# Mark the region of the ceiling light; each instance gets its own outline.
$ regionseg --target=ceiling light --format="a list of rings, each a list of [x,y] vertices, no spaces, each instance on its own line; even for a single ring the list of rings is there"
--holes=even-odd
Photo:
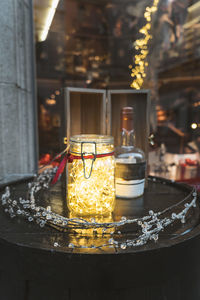
[[[48,33],[49,30],[55,13],[59,2],[59,0],[52,0],[50,7],[49,7],[45,22],[45,24],[40,36],[39,37],[39,41],[41,42],[46,40]]]

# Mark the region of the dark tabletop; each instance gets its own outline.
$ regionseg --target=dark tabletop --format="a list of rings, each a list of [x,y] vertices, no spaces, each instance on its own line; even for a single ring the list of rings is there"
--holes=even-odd
[[[148,273],[152,268],[157,269],[157,276],[155,271],[156,281],[164,276],[169,275],[169,270],[181,270],[182,260],[191,254],[191,243],[199,243],[199,208],[192,209],[185,224],[179,222],[162,232],[157,242],[150,242],[146,245],[141,247],[129,248],[122,250],[121,248],[107,247],[100,249],[71,249],[67,247],[70,242],[76,245],[98,245],[107,242],[110,237],[110,234],[101,235],[97,236],[90,232],[80,235],[80,232],[62,232],[50,227],[41,228],[37,225],[23,220],[19,218],[10,219],[1,206],[0,213],[0,265],[7,268],[9,263],[16,266],[16,270],[20,271],[23,276],[36,278],[41,275],[48,278],[54,276],[58,278],[64,277],[68,280],[68,284],[73,285],[77,280],[86,285],[89,277],[95,286],[101,280],[106,284],[110,275],[114,276],[116,284],[120,280],[120,285],[128,284],[127,276],[123,276],[123,272],[130,274],[134,270],[138,275],[138,280],[142,278],[149,280]],[[150,180],[143,197],[129,200],[117,199],[116,206],[113,216],[113,220],[119,220],[122,216],[131,217],[137,217],[147,215],[149,210],[160,211],[184,199],[191,191],[191,187],[181,184],[173,184],[165,180],[155,182]],[[48,191],[39,195],[39,201],[43,206],[51,205],[52,211],[64,215],[68,215],[65,192],[61,181]],[[137,228],[133,226],[127,226],[112,236],[118,240],[122,240],[135,237]],[[26,195],[27,187],[27,182],[19,182],[11,185],[11,192],[14,197],[18,197],[22,195]],[[177,207],[177,211],[183,210],[183,207]],[[160,268],[165,271],[160,276]],[[54,246],[55,243],[59,243],[59,247]],[[4,190],[3,186],[0,190],[0,193]]]

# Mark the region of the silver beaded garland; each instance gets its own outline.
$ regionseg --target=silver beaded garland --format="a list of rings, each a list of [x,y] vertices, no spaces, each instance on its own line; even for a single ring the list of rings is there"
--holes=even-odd
[[[5,212],[9,214],[11,218],[18,216],[19,217],[23,217],[30,222],[35,221],[42,229],[46,224],[51,225],[59,229],[93,229],[93,234],[97,235],[96,228],[102,228],[102,235],[109,234],[111,237],[106,244],[99,246],[92,245],[88,247],[84,245],[80,246],[76,246],[72,243],[68,243],[68,247],[72,249],[77,248],[90,248],[94,249],[108,246],[111,247],[115,247],[124,250],[130,247],[142,246],[152,240],[156,242],[159,238],[159,233],[164,230],[164,228],[172,224],[178,220],[182,223],[186,223],[186,216],[188,212],[192,207],[196,208],[197,197],[197,193],[194,188],[187,197],[178,203],[160,212],[149,211],[148,215],[141,218],[127,219],[124,215],[120,220],[116,222],[103,223],[97,222],[94,217],[89,221],[77,218],[68,218],[52,212],[50,206],[44,207],[36,205],[35,196],[41,189],[48,189],[51,181],[57,170],[57,168],[49,168],[40,174],[32,183],[28,183],[29,195],[29,199],[22,199],[22,198],[11,200],[10,187],[6,187],[4,192],[1,197],[1,202]],[[138,233],[138,237],[134,239],[121,242],[119,242],[113,239],[113,234],[115,233],[121,236],[121,231],[112,232],[108,233],[106,232],[108,228],[113,228],[117,229],[127,224],[133,224],[133,223],[137,224],[139,228]],[[178,213],[170,212],[174,208],[179,206],[183,204],[184,209]],[[160,217],[168,212],[170,213],[170,217]],[[60,245],[56,242],[54,242],[54,247],[59,247]],[[157,182],[157,178],[152,178],[153,182]],[[166,182],[162,183],[166,185]]]

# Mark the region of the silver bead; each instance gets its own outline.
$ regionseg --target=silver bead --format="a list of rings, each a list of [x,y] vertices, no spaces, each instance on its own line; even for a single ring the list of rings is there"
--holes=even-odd
[[[172,213],[171,218],[172,216],[172,218],[174,221],[177,217],[176,213]]]
[[[43,221],[40,222],[40,227],[44,228],[43,227],[45,226],[45,222]]]
[[[183,217],[181,218],[181,222],[183,225],[186,221],[185,222],[185,217]]]
[[[51,220],[52,218],[53,217],[49,214],[46,215],[46,220]]]
[[[46,210],[49,212],[51,212],[51,206],[47,206]]]
[[[120,246],[121,249],[124,250],[128,247],[127,246],[125,243],[122,243]]]
[[[153,234],[152,237],[153,240],[156,241],[158,240],[158,234]]]

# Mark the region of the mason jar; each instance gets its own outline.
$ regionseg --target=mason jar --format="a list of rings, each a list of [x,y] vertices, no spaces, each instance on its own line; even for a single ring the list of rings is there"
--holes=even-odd
[[[75,135],[70,138],[70,143],[67,173],[67,202],[69,210],[74,214],[83,216],[108,215],[114,210],[115,202],[115,183],[114,174],[115,170],[114,147],[114,137],[103,135],[96,135],[84,134],[82,135]]]

